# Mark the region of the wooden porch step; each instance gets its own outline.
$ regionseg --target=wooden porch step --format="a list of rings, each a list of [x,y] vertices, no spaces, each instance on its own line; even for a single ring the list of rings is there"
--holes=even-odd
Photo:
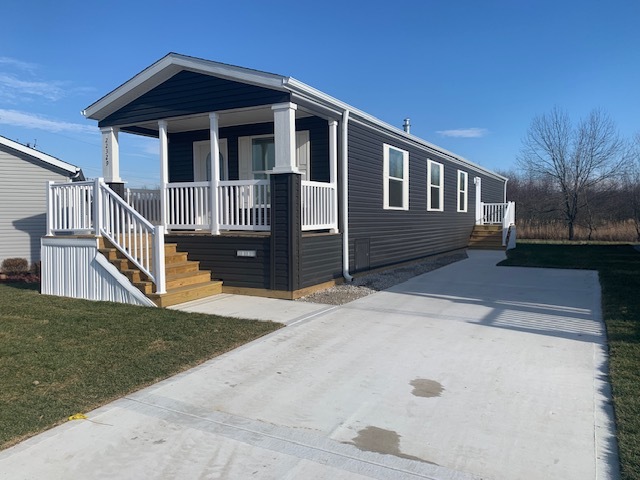
[[[173,290],[176,288],[207,282],[211,280],[211,273],[208,271],[199,271],[195,272],[188,272],[175,274],[166,276],[166,285],[167,291]]]
[[[502,226],[498,225],[475,225],[468,243],[468,248],[473,249],[480,249],[503,250],[502,241]]]
[[[165,270],[167,276],[180,273],[192,272],[196,272],[199,270],[199,266],[200,262],[188,260],[183,262],[177,262],[165,264]]]
[[[100,244],[99,250],[122,274],[126,276],[133,285],[160,307],[164,307],[222,293],[222,281],[211,281],[211,272],[200,270],[200,262],[188,260],[188,253],[177,251],[177,244],[173,243],[165,244],[165,268],[167,293],[163,294],[154,293],[155,286],[139,269],[118,250],[103,239]]]
[[[193,285],[175,288],[165,294],[148,294],[147,296],[159,307],[166,307],[222,293],[222,281],[209,281],[209,282]]]

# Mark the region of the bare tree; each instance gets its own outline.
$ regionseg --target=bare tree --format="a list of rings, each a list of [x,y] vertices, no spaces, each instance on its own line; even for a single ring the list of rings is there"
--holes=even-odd
[[[626,160],[623,151],[623,143],[618,134],[614,123],[607,114],[600,110],[593,110],[586,119],[581,120],[577,126],[573,126],[567,113],[556,106],[552,111],[534,118],[523,141],[523,146],[518,159],[518,166],[531,175],[552,179],[561,193],[563,215],[567,226],[569,239],[574,239],[574,228],[578,214],[588,191],[606,180],[619,176]]]
[[[636,231],[637,241],[640,241],[640,131],[634,137],[629,150],[629,162],[623,180],[623,186],[625,194],[625,203],[628,208],[629,215],[632,221]]]

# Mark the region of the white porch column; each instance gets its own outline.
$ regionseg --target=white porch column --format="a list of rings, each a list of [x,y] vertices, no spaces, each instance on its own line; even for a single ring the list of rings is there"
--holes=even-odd
[[[115,127],[107,127],[101,128],[102,136],[102,169],[105,182],[120,182],[122,181],[119,174],[119,152],[118,135],[119,129]]]
[[[331,217],[335,223],[335,228],[332,229],[332,233],[336,233],[338,230],[338,195],[337,172],[338,145],[337,136],[337,128],[338,122],[334,120],[328,122],[329,128],[329,181],[332,187],[331,210],[332,208]]]
[[[161,223],[166,230],[168,222],[168,201],[167,194],[168,172],[168,126],[167,121],[163,120],[158,121],[159,131],[160,153],[160,187]]]
[[[484,215],[483,206],[481,199],[481,177],[474,177],[475,193],[475,221],[476,225],[481,225],[484,223],[483,219]]]
[[[275,154],[275,166],[273,170],[274,173],[300,173],[296,165],[296,146],[295,123],[295,111],[298,105],[288,102],[274,105],[273,104],[272,109],[274,113],[274,132]]]
[[[220,157],[219,148],[219,135],[218,114],[214,112],[209,114],[210,124],[210,159],[211,165],[210,194],[211,216],[211,233],[214,235],[219,235],[218,195],[218,190],[220,178],[219,157]]]

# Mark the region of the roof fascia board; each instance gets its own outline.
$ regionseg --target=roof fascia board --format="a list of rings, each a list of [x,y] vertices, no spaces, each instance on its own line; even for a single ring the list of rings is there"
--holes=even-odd
[[[507,178],[502,176],[449,151],[408,133],[358,109],[351,106],[304,83],[290,77],[285,80],[285,85],[289,87],[296,92],[306,94],[306,98],[310,98],[323,105],[337,107],[343,111],[349,109],[352,120],[357,120],[358,116],[361,120],[361,124],[376,126],[384,133],[390,133],[401,137],[408,141],[426,148],[431,151],[438,154],[443,155],[461,165],[467,165],[496,178],[507,181]]]
[[[0,136],[0,144],[4,145],[12,149],[30,156],[58,168],[68,172],[74,174],[80,171],[80,168],[41,152],[21,144]]]
[[[160,84],[182,70],[187,70],[250,84],[266,88],[281,90],[287,90],[282,86],[286,81],[286,77],[268,73],[177,54],[170,53],[106,95],[81,112],[85,117],[96,120],[101,120],[134,99]]]

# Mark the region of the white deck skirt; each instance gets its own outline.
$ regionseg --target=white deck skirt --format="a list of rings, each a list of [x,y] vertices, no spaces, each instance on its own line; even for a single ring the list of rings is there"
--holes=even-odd
[[[145,296],[98,251],[98,238],[90,238],[44,237],[41,242],[42,269],[41,290],[43,294],[85,299],[115,302],[146,306],[156,306],[153,302]]]

